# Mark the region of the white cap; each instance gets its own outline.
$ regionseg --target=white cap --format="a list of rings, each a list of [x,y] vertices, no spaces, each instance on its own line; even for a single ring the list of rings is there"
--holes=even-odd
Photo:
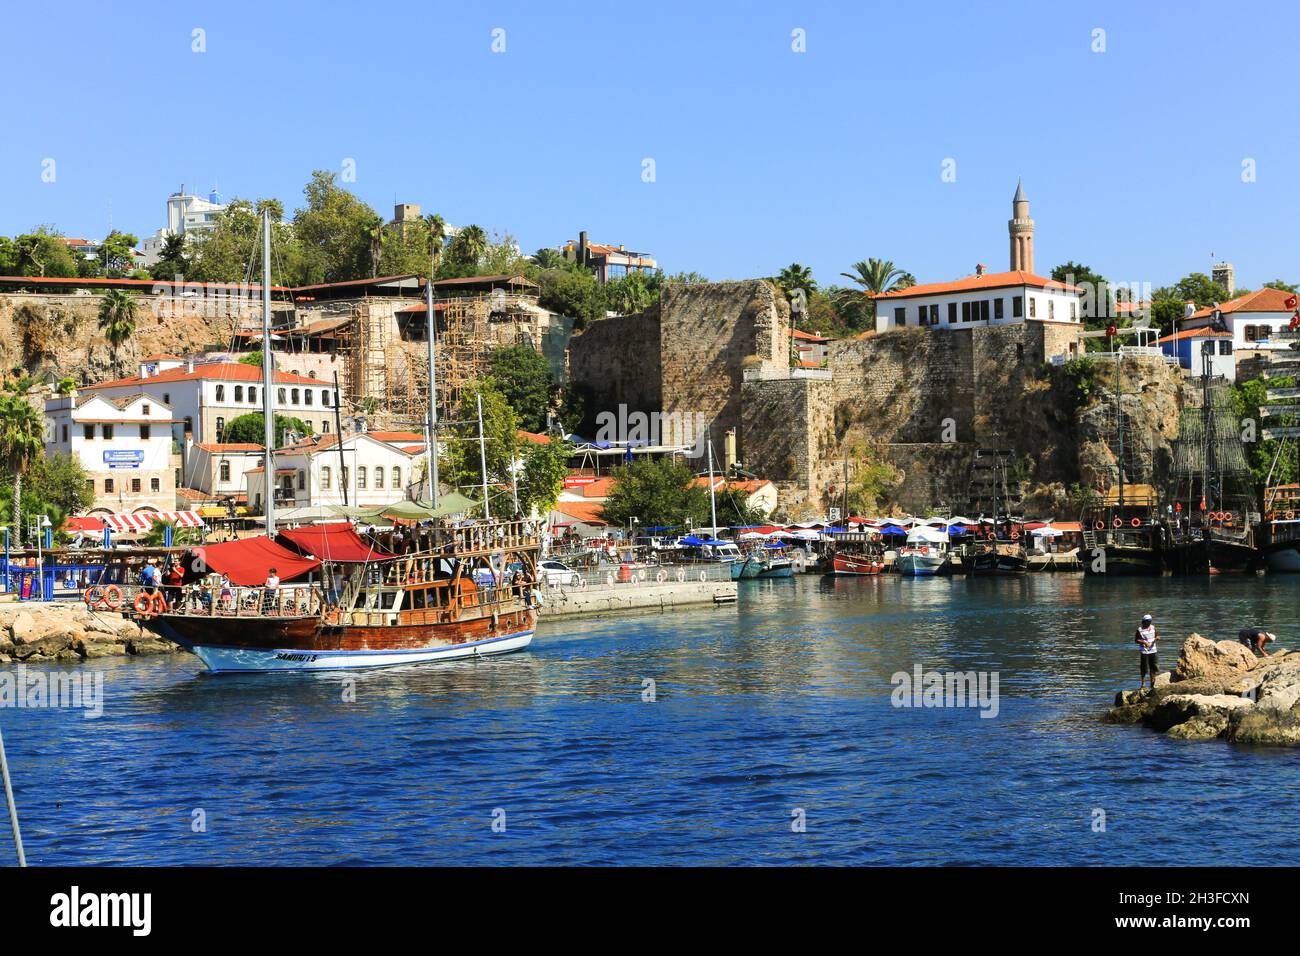
[[[1270,632],[1265,632],[1265,636],[1268,641],[1276,641],[1276,635]]]
[[[1153,619],[1151,614],[1145,614],[1142,619],[1144,621],[1152,621]]]

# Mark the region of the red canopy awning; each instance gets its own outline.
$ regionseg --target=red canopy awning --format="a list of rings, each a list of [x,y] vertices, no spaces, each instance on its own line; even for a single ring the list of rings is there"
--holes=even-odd
[[[106,524],[101,519],[91,516],[74,516],[66,519],[63,530],[70,533],[81,532],[101,533],[104,529]]]
[[[320,525],[314,525],[281,531],[277,536],[277,542],[290,545],[307,555],[311,555],[322,560],[346,563],[360,563],[394,557],[388,553],[374,548],[359,536],[349,522],[338,522]]]
[[[234,585],[251,586],[264,584],[271,568],[275,568],[278,577],[283,581],[289,581],[302,576],[319,567],[320,561],[298,555],[263,536],[198,547],[193,549],[210,570],[226,574]]]

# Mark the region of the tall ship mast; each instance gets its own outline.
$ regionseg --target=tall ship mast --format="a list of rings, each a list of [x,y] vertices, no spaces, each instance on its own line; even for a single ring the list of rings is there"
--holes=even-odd
[[[1190,395],[1180,415],[1179,433],[1173,447],[1174,457],[1170,509],[1174,516],[1171,520],[1166,564],[1174,574],[1243,573],[1256,571],[1262,559],[1254,537],[1259,515],[1253,511],[1250,477],[1232,395],[1226,378],[1213,375],[1209,351],[1203,351],[1199,388]]]
[[[1085,543],[1084,568],[1086,574],[1132,576],[1159,575],[1163,573],[1163,532],[1156,515],[1157,495],[1150,481],[1152,469],[1150,449],[1139,442],[1133,431],[1123,400],[1123,355],[1116,349],[1113,398],[1108,408],[1106,423],[1107,443],[1115,461],[1116,479],[1113,484],[1102,488],[1096,501],[1085,509],[1081,519]]]
[[[1293,474],[1300,480],[1300,388],[1294,384],[1300,379],[1300,354],[1294,343],[1289,350],[1271,355],[1266,377],[1271,380],[1266,391],[1267,404],[1259,408],[1260,415],[1267,425],[1261,432],[1262,439],[1278,441],[1278,448],[1265,482],[1259,542],[1269,572],[1300,572],[1300,481],[1286,481],[1278,477],[1290,462]],[[1289,328],[1275,331],[1273,335],[1282,340],[1300,340],[1300,309],[1292,318]]]

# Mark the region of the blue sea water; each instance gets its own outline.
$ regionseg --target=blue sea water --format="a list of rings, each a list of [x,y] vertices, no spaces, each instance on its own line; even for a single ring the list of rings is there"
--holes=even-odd
[[[1138,684],[1133,629],[1142,612],[1154,613],[1163,635],[1161,666],[1172,667],[1183,636],[1192,631],[1222,639],[1248,623],[1269,625],[1284,646],[1300,644],[1293,579],[1105,580],[1035,574],[1021,579],[817,579],[743,583],[739,606],[660,614],[615,615],[544,623],[530,651],[500,658],[355,674],[355,702],[346,699],[343,675],[209,676],[191,655],[105,662],[105,713],[92,721],[71,709],[0,710],[29,860],[35,865],[154,864],[352,865],[433,864],[1300,864],[1294,797],[1300,790],[1300,753],[1184,740],[1098,720],[1117,690]],[[890,676],[920,663],[925,669],[998,672],[998,716],[982,719],[978,709],[892,707]]]

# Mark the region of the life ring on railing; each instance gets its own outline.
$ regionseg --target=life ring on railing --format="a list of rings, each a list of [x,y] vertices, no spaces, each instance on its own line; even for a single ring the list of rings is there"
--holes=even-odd
[[[612,572],[607,574],[606,578],[606,582],[607,586],[613,586],[614,582],[614,575]]]
[[[154,616],[165,614],[168,610],[166,597],[160,592],[155,592],[151,597],[151,611]]]
[[[103,590],[103,602],[106,607],[111,610],[116,610],[121,607],[123,596],[121,588],[117,585],[110,585]]]
[[[656,575],[656,583],[664,583],[667,577],[666,571],[660,570]]]
[[[92,585],[86,589],[83,599],[89,608],[94,609],[103,603],[104,595],[104,588],[97,585]]]
[[[703,583],[707,581],[707,572],[702,570],[699,574],[699,581]]]
[[[918,551],[923,555],[928,555],[928,546],[921,546]]]
[[[1141,519],[1134,516],[1130,523],[1133,528],[1139,528],[1141,525]]]
[[[686,573],[684,569],[678,569],[676,577],[677,581],[680,583],[684,582],[686,577]]]
[[[151,616],[152,600],[152,595],[141,591],[136,597],[133,603],[134,610],[143,617],[147,617]]]
[[[1289,510],[1285,513],[1286,515],[1286,520],[1294,520],[1295,515],[1294,511]]]
[[[1013,530],[1010,534],[1011,540],[1018,540],[1019,536],[1018,532]]]
[[[1102,520],[1097,520],[1094,525],[1095,530],[1103,530],[1105,527],[1105,522]]]
[[[1118,528],[1122,527],[1122,519],[1118,518],[1114,518],[1112,522],[1113,527]]]

